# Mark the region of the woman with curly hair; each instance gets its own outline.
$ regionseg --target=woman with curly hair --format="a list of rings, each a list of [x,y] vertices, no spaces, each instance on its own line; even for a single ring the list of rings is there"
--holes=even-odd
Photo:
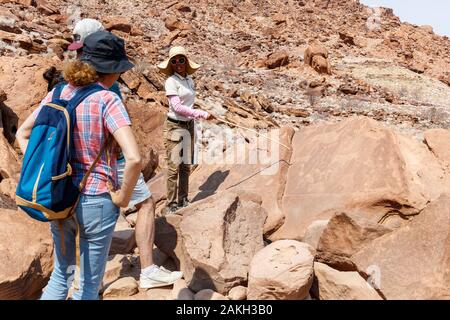
[[[117,162],[115,157],[109,157],[105,154],[113,152],[111,145],[100,158],[89,175],[74,214],[77,222],[73,219],[63,220],[61,230],[56,222],[51,222],[51,229],[55,245],[54,258],[54,268],[49,283],[40,299],[66,300],[71,283],[73,268],[76,264],[76,241],[77,227],[79,227],[80,245],[80,276],[79,289],[73,294],[73,299],[80,300],[84,299],[94,300],[99,298],[99,289],[102,282],[113,232],[119,215],[119,207],[126,207],[131,197],[134,187],[139,176],[141,159],[136,141],[131,129],[130,118],[121,100],[117,94],[108,90],[117,80],[120,74],[134,67],[127,57],[123,40],[106,31],[99,31],[88,36],[84,41],[83,53],[80,60],[68,62],[64,67],[63,74],[67,84],[62,89],[60,99],[69,100],[76,95],[77,91],[86,86],[97,83],[105,89],[92,94],[78,105],[75,112],[76,118],[73,130],[73,155],[71,163],[73,169],[72,178],[75,184],[79,185],[106,143],[112,135],[122,150],[126,161],[122,185],[118,191],[110,192],[109,179],[117,188]],[[17,132],[17,140],[24,155],[33,126],[40,109],[39,107],[23,124]],[[54,90],[42,101],[41,107],[52,100]]]

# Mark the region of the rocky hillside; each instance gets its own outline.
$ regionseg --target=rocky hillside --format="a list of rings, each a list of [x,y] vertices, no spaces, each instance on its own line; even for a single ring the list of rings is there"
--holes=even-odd
[[[450,299],[450,237],[450,39],[434,34],[432,28],[401,23],[390,9],[372,10],[356,1],[339,0],[235,1],[102,1],[0,0],[0,238],[0,298],[14,299],[33,298],[39,295],[51,271],[51,241],[47,228],[19,214],[13,200],[21,159],[14,136],[18,127],[45,95],[48,85],[42,74],[51,66],[58,68],[68,56],[66,49],[72,38],[71,27],[82,17],[98,18],[111,31],[124,38],[136,68],[121,77],[120,82],[144,159],[142,169],[157,203],[157,216],[165,200],[162,126],[167,108],[163,90],[164,78],[156,71],[156,64],[164,59],[172,45],[183,44],[203,67],[195,75],[199,106],[220,116],[229,123],[202,124],[201,151],[215,146],[219,154],[235,156],[237,147],[242,146],[244,155],[264,151],[273,162],[199,164],[191,175],[191,197],[193,204],[175,216],[157,218],[155,260],[169,268],[182,268],[186,277],[173,287],[138,292],[136,280],[139,272],[138,253],[134,239],[135,212],[124,212],[117,226],[102,292],[104,299],[402,299]],[[239,126],[262,130],[283,144],[255,145],[255,135]],[[26,246],[32,234],[42,240],[33,247]],[[231,127],[231,137],[222,134]]]

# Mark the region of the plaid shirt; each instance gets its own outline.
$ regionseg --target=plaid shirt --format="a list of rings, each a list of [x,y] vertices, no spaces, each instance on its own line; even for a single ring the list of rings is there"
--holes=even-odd
[[[76,109],[76,123],[73,130],[74,152],[71,162],[73,169],[73,179],[75,184],[78,185],[98,155],[102,146],[110,134],[123,127],[131,125],[129,116],[121,100],[118,95],[110,91],[100,83],[106,90],[92,94],[81,103]],[[107,183],[109,176],[116,188],[118,184],[117,177],[117,160],[115,156],[110,156],[110,164],[109,166],[106,154],[103,154],[88,178],[87,183],[82,193],[89,195],[97,195],[108,192]],[[61,99],[70,100],[75,94],[78,88],[71,85],[66,85],[62,91],[61,95]],[[40,107],[34,112],[36,118],[43,105],[52,100],[53,91],[51,91],[41,103]],[[110,148],[109,153],[115,155]]]

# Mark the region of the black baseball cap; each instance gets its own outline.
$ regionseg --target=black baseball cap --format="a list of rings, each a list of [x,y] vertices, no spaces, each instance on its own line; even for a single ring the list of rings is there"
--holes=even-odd
[[[90,63],[95,68],[97,72],[108,74],[115,73],[123,73],[133,68],[134,64],[129,61],[125,49],[125,41],[108,31],[98,31],[86,37],[83,43],[83,51],[80,60]]]

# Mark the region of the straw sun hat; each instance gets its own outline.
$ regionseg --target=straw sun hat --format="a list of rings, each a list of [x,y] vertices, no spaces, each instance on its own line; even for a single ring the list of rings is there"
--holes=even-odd
[[[170,49],[169,54],[169,58],[160,63],[157,67],[161,70],[160,71],[169,76],[173,73],[171,63],[170,65],[170,60],[174,57],[178,55],[181,55],[185,57],[188,63],[187,62],[186,69],[187,73],[190,75],[197,71],[200,66],[200,65],[189,59],[187,51],[184,47],[179,46],[175,46]]]

